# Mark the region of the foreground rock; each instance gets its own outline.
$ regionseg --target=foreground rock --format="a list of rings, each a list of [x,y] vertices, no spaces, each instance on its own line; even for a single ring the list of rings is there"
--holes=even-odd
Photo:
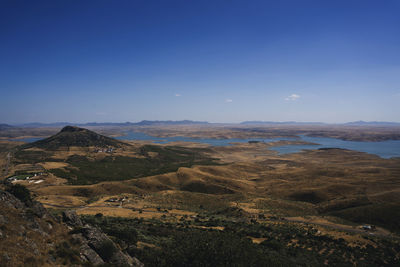
[[[134,258],[127,254],[122,252],[116,244],[105,234],[99,229],[89,225],[83,226],[82,222],[75,212],[71,211],[65,211],[63,214],[63,219],[66,224],[75,229],[77,233],[72,236],[82,244],[80,248],[82,260],[90,262],[95,265],[107,263],[117,266],[144,266],[138,259]]]
[[[113,266],[144,266],[139,260],[128,255],[122,252],[118,245],[113,242],[107,235],[97,228],[87,225],[83,225],[79,217],[72,211],[64,211],[62,221],[48,212],[39,202],[29,200],[22,201],[10,193],[0,189],[0,266],[78,266],[87,265],[94,266],[106,264]]]
[[[29,201],[23,202],[8,192],[0,190],[0,266],[46,266],[63,265],[63,262],[70,263],[69,259],[65,259],[61,257],[57,257],[57,250],[60,241],[68,240],[68,228],[64,225],[59,223],[40,203]],[[71,253],[71,259],[75,258]]]

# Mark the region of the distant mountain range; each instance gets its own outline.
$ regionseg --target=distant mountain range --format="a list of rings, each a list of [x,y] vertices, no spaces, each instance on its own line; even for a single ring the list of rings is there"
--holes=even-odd
[[[48,123],[37,123],[39,122],[31,123],[19,124],[14,126],[23,127],[61,127],[69,125],[82,126],[140,126],[163,125],[180,125],[203,124],[210,124],[205,121],[198,121],[186,120],[174,121],[170,120],[164,121],[157,121],[143,120],[139,122],[125,122],[121,123],[103,122],[97,123],[99,122],[79,123],[62,122]]]
[[[400,123],[398,122],[392,122],[374,121],[367,122],[365,121],[354,121],[356,122],[352,122],[344,123],[344,125],[353,125],[360,126],[364,125],[368,126],[372,125],[381,126],[400,126]]]
[[[197,124],[209,124],[209,122],[203,121],[196,121],[188,120],[174,121],[170,120],[164,121],[154,121],[144,120],[142,121],[137,123],[133,123],[133,125],[141,125],[145,126],[150,125],[180,125]]]
[[[372,121],[368,122],[364,121],[359,121],[343,123],[334,123],[312,122],[304,122],[288,121],[284,122],[264,121],[245,121],[240,123],[240,124],[245,125],[262,125],[260,124],[267,125],[334,125],[365,126],[400,126],[400,122],[388,122]]]
[[[164,121],[158,120],[153,121],[149,120],[143,120],[139,122],[124,122],[120,123],[106,122],[73,123],[67,122],[43,123],[37,123],[39,122],[12,125],[4,124],[0,124],[0,130],[5,130],[14,127],[38,128],[36,127],[63,127],[69,125],[73,125],[82,127],[95,126],[141,126],[164,125],[198,125],[221,124],[225,123],[210,123],[206,121],[202,121],[182,120],[176,121],[168,120]],[[285,121],[281,122],[271,121],[246,121],[239,123],[226,123],[229,124],[252,125],[335,125],[358,126],[400,126],[400,122],[396,122],[366,121],[358,121],[343,123],[334,123],[312,122],[307,122]]]
[[[327,123],[319,122],[305,122],[287,121],[282,122],[266,121],[245,121],[240,123],[240,124],[245,125],[257,125],[264,124],[269,125],[267,124],[276,125],[322,125]]]
[[[13,126],[6,124],[0,124],[0,130],[5,130],[6,129],[13,128]]]

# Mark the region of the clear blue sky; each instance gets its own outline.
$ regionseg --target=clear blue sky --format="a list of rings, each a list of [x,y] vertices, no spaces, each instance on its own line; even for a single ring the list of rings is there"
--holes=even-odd
[[[356,120],[400,121],[400,1],[337,0],[247,1],[133,0],[128,1],[80,0],[32,1],[0,0],[0,122],[7,123],[68,121],[72,122],[105,121],[115,122],[147,120],[205,120],[213,122],[238,122],[246,120],[343,122]]]

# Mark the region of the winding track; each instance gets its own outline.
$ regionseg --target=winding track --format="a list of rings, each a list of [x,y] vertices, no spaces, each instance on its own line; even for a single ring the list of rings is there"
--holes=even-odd
[[[391,235],[391,233],[386,233],[386,231],[381,230],[373,232],[369,232],[361,229],[355,228],[353,228],[349,226],[333,224],[316,222],[311,222],[299,219],[289,218],[291,217],[286,217],[285,220],[290,222],[307,224],[308,225],[314,225],[321,226],[333,229],[352,233],[356,233],[364,235],[372,235],[382,237],[387,237]]]

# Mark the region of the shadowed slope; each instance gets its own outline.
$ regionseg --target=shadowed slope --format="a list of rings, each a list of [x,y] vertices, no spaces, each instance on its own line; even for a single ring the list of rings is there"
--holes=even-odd
[[[101,135],[89,130],[82,128],[71,126],[66,126],[57,134],[45,139],[41,140],[28,144],[22,146],[22,148],[33,148],[33,147],[52,150],[57,149],[61,147],[68,147],[72,146],[85,147],[93,146],[102,147],[121,147],[127,144],[120,141]]]

